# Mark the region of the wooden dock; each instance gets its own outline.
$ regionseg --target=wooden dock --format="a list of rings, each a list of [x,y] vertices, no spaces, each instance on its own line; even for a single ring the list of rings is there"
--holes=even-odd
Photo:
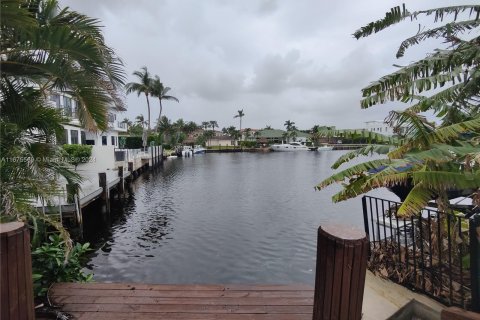
[[[135,284],[93,283],[61,283],[53,286],[49,293],[50,300],[53,304],[60,305],[63,312],[67,312],[76,319],[110,319],[121,320],[125,319],[202,320],[312,320],[314,288],[306,285],[157,285]]]

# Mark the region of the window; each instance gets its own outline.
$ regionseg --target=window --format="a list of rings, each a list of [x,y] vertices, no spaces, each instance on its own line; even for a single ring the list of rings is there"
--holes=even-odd
[[[81,131],[81,144],[86,144],[86,133],[83,131]]]
[[[72,100],[68,97],[64,96],[63,98],[64,106],[63,105],[64,114],[65,116],[70,117],[72,116]]]
[[[111,145],[114,146],[116,145],[115,140],[115,136],[111,136]]]
[[[107,136],[102,136],[102,145],[107,145]]]
[[[70,130],[71,140],[71,144],[79,144],[79,141],[78,130]]]
[[[60,96],[56,94],[51,94],[50,97],[50,101],[54,103],[57,108],[60,108]]]
[[[68,144],[68,130],[66,129],[65,128],[63,134],[56,137],[56,143],[57,145],[61,145]]]
[[[115,115],[111,114],[108,114],[108,122],[113,123],[115,120]]]

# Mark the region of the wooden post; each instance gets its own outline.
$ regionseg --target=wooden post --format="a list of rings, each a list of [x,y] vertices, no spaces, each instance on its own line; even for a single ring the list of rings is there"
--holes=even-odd
[[[313,320],[324,320],[331,319],[360,320],[362,316],[362,306],[365,280],[368,249],[369,243],[364,232],[343,226],[330,226],[318,227],[317,255],[314,300]]]
[[[106,210],[108,214],[110,211],[109,191],[108,187],[106,174],[105,172],[101,172],[100,174],[99,172],[99,188],[100,186],[103,190],[101,196],[102,200],[104,200],[106,205]]]
[[[132,175],[134,175],[133,168],[133,162],[128,162],[128,171],[130,172],[130,176],[133,181],[134,176]]]
[[[123,166],[119,166],[118,169],[118,175],[120,179],[118,187],[119,198],[121,194],[122,196],[124,192],[124,171]]]
[[[0,318],[5,320],[10,319],[35,319],[31,258],[30,243],[30,234],[28,228],[21,222],[0,223],[0,261],[1,265],[0,300]]]

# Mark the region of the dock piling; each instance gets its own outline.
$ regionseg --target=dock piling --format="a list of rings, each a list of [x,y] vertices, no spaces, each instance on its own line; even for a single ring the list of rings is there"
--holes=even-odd
[[[109,189],[108,187],[106,174],[105,172],[101,172],[100,174],[99,172],[99,188],[100,186],[103,190],[101,196],[102,200],[104,200],[106,205],[106,212],[109,213],[110,211],[109,193]]]
[[[0,319],[35,319],[31,256],[30,241],[30,230],[21,222],[0,223],[0,244],[1,248],[0,253],[1,272],[0,289]]]
[[[360,320],[362,317],[362,306],[365,281],[368,249],[369,243],[364,232],[343,226],[325,226],[318,229],[317,257],[316,268],[314,299],[313,320],[340,319],[351,320]]]
[[[120,198],[121,194],[122,196],[124,192],[124,170],[123,166],[119,166],[118,169],[118,175],[120,179],[118,186],[118,197]]]

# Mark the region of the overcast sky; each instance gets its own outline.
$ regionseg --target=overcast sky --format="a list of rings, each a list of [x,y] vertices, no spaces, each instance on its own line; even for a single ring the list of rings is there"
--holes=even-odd
[[[395,70],[394,64],[406,64],[424,55],[425,49],[412,49],[400,60],[395,59],[395,53],[401,41],[417,32],[419,23],[430,23],[432,18],[412,23],[406,22],[370,37],[355,41],[351,33],[371,21],[383,18],[385,12],[402,1],[354,0],[321,1],[315,0],[83,0],[60,0],[60,4],[101,20],[107,44],[124,60],[128,81],[137,81],[131,74],[145,65],[151,73],[159,75],[164,85],[172,88],[171,92],[181,103],[164,101],[163,114],[174,120],[179,119],[198,122],[216,120],[221,128],[233,125],[238,126],[238,119],[233,118],[239,109],[244,109],[243,128],[262,128],[268,125],[283,129],[285,120],[292,120],[300,129],[307,129],[315,125],[334,125],[338,128],[362,128],[365,121],[384,119],[390,109],[405,107],[398,104],[377,106],[364,111],[360,109],[361,88],[383,75]],[[140,114],[147,116],[146,97],[132,94],[127,97],[128,111],[119,117],[133,119]],[[406,1],[407,8],[411,11],[456,4],[452,1],[431,0],[427,1]],[[152,126],[159,113],[158,99],[151,101]],[[425,47],[438,47],[437,43],[429,42]]]

